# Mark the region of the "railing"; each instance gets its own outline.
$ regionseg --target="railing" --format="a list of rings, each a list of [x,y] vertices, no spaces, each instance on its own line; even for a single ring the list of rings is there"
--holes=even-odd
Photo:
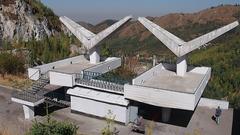
[[[46,93],[45,89],[44,91],[44,85],[45,87],[48,82],[49,78],[48,76],[48,72],[40,76],[40,78],[32,84],[33,85],[23,91],[15,92],[12,94],[12,97],[19,99],[20,99],[31,102],[36,102],[44,98],[44,96]]]
[[[100,88],[100,90],[105,90],[118,93],[123,93],[124,91],[124,82],[118,79],[114,78],[106,78],[106,76],[104,76],[104,74],[93,72],[87,71],[82,72],[84,73],[80,73],[76,74],[76,83],[83,85],[92,87],[96,88]]]
[[[44,98],[43,96],[40,96],[36,94],[32,94],[31,92],[27,91],[20,91],[22,92],[19,91],[17,92],[12,93],[12,97],[15,98],[20,99],[26,101],[32,102],[36,102]]]

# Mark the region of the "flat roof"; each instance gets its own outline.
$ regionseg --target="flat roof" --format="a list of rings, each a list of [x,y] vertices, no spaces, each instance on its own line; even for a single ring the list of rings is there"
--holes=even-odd
[[[74,96],[86,98],[99,101],[105,102],[113,104],[122,105],[127,106],[129,103],[129,101],[125,99],[126,98],[122,95],[110,93],[102,91],[93,90],[91,89],[79,87],[74,87],[76,88],[70,89],[66,93],[72,96]]]
[[[59,67],[58,67],[54,69],[50,71],[53,71],[67,73],[79,73],[83,70],[94,66],[97,64],[92,64],[88,61],[85,59],[83,59],[78,62],[80,63],[75,63]]]
[[[205,74],[201,74],[190,72],[186,72],[186,75],[185,73],[184,77],[179,76],[178,77],[174,71],[166,70],[163,69],[158,72],[160,73],[156,75],[149,79],[144,81],[141,85],[142,86],[154,88],[167,90],[179,92],[194,94],[195,92],[199,86],[199,85],[204,78]]]

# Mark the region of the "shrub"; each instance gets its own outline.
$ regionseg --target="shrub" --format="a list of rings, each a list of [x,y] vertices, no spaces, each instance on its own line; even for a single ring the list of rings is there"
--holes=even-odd
[[[71,123],[65,122],[60,122],[55,120],[49,119],[43,122],[37,122],[39,121],[35,120],[30,130],[26,135],[76,135],[78,127],[75,125]]]
[[[18,74],[23,73],[25,72],[25,68],[24,67],[25,63],[22,57],[21,59],[21,56],[18,56],[11,53],[5,52],[1,53],[0,54],[0,72],[3,77],[6,73],[10,74],[14,74],[14,75]]]
[[[115,114],[114,116],[112,112],[110,109],[106,117],[106,126],[102,129],[101,134],[104,135],[118,135],[119,131],[117,131],[116,127],[114,127]]]

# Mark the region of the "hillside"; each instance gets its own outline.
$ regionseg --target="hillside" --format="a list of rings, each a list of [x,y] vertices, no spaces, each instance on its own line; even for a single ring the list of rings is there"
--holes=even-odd
[[[73,35],[69,37],[69,32],[65,26],[60,22],[59,18],[51,9],[47,7],[38,0],[1,0],[0,9],[0,28],[3,34],[3,41],[0,45],[0,49],[5,51],[26,49],[28,53],[27,53],[31,60],[27,60],[29,65],[36,65],[53,61],[64,58],[69,57],[70,53],[70,44],[80,45],[80,44]]]
[[[174,34],[187,41],[197,37],[210,31],[239,19],[240,9],[239,5],[222,5],[217,7],[213,7],[194,13],[175,13],[169,14],[159,17],[147,17],[155,23],[166,29]],[[107,44],[106,46],[119,55],[125,54],[128,55],[132,54],[133,55],[139,54],[148,56],[153,54],[157,55],[162,54],[169,54],[168,49],[166,49],[158,39],[157,39],[145,28],[137,21],[130,21],[113,35],[109,38],[102,44]],[[94,26],[88,23],[80,23],[88,29],[96,33],[100,32],[100,31],[114,23],[114,20],[106,20]],[[126,50],[124,46],[129,46]]]
[[[0,15],[0,26],[3,31],[3,39],[8,40],[17,40],[22,39],[25,41],[29,41],[27,40],[34,38],[32,39],[40,40],[47,36],[48,37],[49,37],[63,30],[57,16],[54,14],[52,10],[43,5],[40,1],[34,0],[2,0]]]

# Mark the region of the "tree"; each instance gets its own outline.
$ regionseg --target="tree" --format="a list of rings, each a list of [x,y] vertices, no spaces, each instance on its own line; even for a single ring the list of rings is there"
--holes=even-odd
[[[76,135],[77,133],[78,127],[74,124],[68,122],[64,122],[58,121],[51,119],[51,117],[48,112],[48,104],[45,105],[47,105],[46,107],[47,119],[45,121],[41,122],[38,122],[35,118],[35,120],[30,130],[26,135]]]
[[[117,131],[116,127],[114,127],[115,114],[114,116],[111,110],[109,110],[107,115],[106,118],[106,126],[102,129],[101,134],[104,135],[118,135],[118,131]]]

